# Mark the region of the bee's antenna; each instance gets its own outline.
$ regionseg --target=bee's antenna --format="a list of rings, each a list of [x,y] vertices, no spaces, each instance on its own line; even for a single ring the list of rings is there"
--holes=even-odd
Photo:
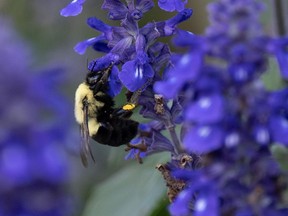
[[[90,71],[91,72],[93,72],[95,67],[97,63],[97,61],[94,61],[94,63]],[[87,65],[87,69],[89,65],[88,61],[89,63],[88,58],[86,63]]]
[[[97,63],[97,61],[95,61],[91,70],[93,72],[95,67]]]

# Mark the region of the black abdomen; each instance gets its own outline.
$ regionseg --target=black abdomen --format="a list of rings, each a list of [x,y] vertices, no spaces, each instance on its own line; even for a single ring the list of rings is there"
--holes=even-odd
[[[138,122],[128,119],[117,118],[113,118],[108,122],[103,122],[99,128],[97,132],[97,134],[93,135],[92,138],[99,143],[111,146],[119,146],[125,144],[129,142],[136,136],[138,128]]]

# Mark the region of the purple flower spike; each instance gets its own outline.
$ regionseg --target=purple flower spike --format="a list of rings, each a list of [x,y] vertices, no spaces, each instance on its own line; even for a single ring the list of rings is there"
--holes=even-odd
[[[61,16],[67,17],[70,16],[75,16],[79,15],[82,11],[82,4],[86,1],[84,0],[74,0],[70,3],[64,8],[60,11]]]
[[[182,11],[184,9],[187,2],[187,0],[181,1],[183,0],[158,0],[158,4],[160,8],[166,11],[172,12],[176,10],[177,11]]]

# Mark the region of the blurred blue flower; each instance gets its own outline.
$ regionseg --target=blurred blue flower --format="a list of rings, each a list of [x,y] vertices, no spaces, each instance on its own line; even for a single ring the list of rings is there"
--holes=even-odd
[[[267,209],[276,214],[282,214],[287,209],[278,207],[277,203],[282,203],[281,194],[277,194],[277,182],[286,176],[271,157],[268,147],[274,143],[287,145],[288,123],[287,88],[274,91],[267,90],[260,77],[267,69],[269,57],[276,57],[284,79],[286,74],[285,54],[286,44],[284,38],[276,39],[266,36],[262,30],[259,17],[265,6],[261,2],[254,0],[220,0],[209,4],[210,19],[211,23],[204,36],[199,36],[180,30],[173,42],[180,47],[188,47],[188,53],[172,57],[173,66],[165,71],[163,79],[155,83],[154,90],[166,98],[177,99],[180,95],[185,98],[181,104],[183,108],[182,131],[182,140],[184,149],[189,153],[203,155],[203,167],[199,169],[177,168],[174,175],[186,182],[186,187],[177,197],[169,208],[172,215],[239,215],[245,212],[249,215],[264,215]],[[287,189],[286,182],[281,185],[283,191]],[[205,186],[201,185],[201,180],[205,180]]]
[[[184,119],[193,126],[187,133],[183,141],[187,150],[202,153],[211,151],[221,147],[224,141],[229,138],[232,125],[231,119],[238,119],[237,133],[249,133],[246,129],[253,131],[255,139],[260,143],[277,142],[287,144],[286,127],[286,116],[278,113],[267,101],[271,93],[267,92],[259,79],[259,74],[264,73],[268,62],[268,57],[273,53],[277,56],[279,48],[275,48],[275,40],[264,35],[259,20],[259,14],[265,7],[257,1],[236,0],[238,1],[221,1],[210,4],[209,9],[212,24],[207,30],[206,35],[201,37],[184,31],[178,31],[178,35],[174,41],[176,45],[189,47],[189,53],[179,57],[174,57],[174,67],[169,69],[164,75],[164,81],[155,82],[154,90],[168,98],[174,98],[178,94],[190,95],[184,106]],[[215,58],[216,63],[212,64],[205,63],[205,57]],[[219,62],[217,65],[217,59],[226,62],[224,68]],[[282,105],[282,111],[288,108]],[[198,145],[199,141],[204,145]]]
[[[69,105],[65,98],[60,95],[60,91],[57,90],[63,80],[62,72],[58,69],[51,69],[38,74],[29,69],[30,59],[25,55],[29,52],[4,20],[0,20],[3,27],[0,33],[0,39],[2,46],[0,53],[1,58],[6,60],[0,65],[1,75],[0,86],[1,90],[0,103],[1,128],[0,141],[0,211],[1,215],[11,216],[18,215],[33,215],[37,216],[46,215],[69,215],[72,211],[70,206],[71,198],[67,192],[66,186],[69,180],[69,168],[67,155],[64,148],[64,141],[68,131],[67,124],[70,121],[68,117]],[[15,56],[19,56],[17,63],[15,66]]]
[[[60,11],[61,16],[67,17],[70,16],[75,16],[79,15],[82,11],[82,4],[87,0],[74,0],[70,3],[64,8]]]

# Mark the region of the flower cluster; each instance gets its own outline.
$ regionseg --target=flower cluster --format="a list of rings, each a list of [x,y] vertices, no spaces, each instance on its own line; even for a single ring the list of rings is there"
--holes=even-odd
[[[139,29],[138,20],[153,7],[153,2],[148,0],[126,1],[126,5],[116,0],[105,0],[102,8],[109,11],[109,18],[113,20],[121,20],[121,27],[112,27],[95,18],[88,18],[88,24],[103,34],[80,43],[74,49],[82,54],[88,46],[108,54],[96,60],[96,65],[100,68],[108,65],[112,62],[121,67],[118,77],[120,82],[131,92],[138,93],[137,103],[141,107],[140,114],[145,118],[152,120],[148,123],[140,124],[138,136],[132,140],[128,147],[130,151],[127,158],[137,158],[139,161],[150,154],[162,151],[171,152],[171,162],[157,166],[168,186],[168,193],[171,203],[169,210],[173,216],[201,215],[287,215],[287,205],[284,194],[287,189],[287,175],[271,155],[270,148],[273,144],[288,146],[288,88],[269,90],[262,80],[263,74],[267,73],[270,60],[276,58],[283,79],[288,77],[287,38],[273,38],[263,32],[260,17],[266,6],[258,0],[216,0],[208,6],[211,24],[204,35],[197,35],[178,29],[176,25],[190,17],[193,11],[184,8],[186,2],[178,1],[159,1],[158,6],[167,11],[179,10],[177,15],[165,21],[149,23]],[[172,54],[168,45],[158,42],[158,38],[175,34],[174,43],[177,47],[185,47],[189,50],[183,54]],[[170,139],[162,135],[165,130],[169,132]],[[177,133],[176,127],[180,127],[180,133]]]
[[[259,1],[244,0],[228,1],[221,0],[209,5],[210,19],[211,23],[204,36],[197,36],[185,31],[180,32],[174,41],[177,46],[189,46],[189,52],[175,60],[174,67],[165,74],[164,80],[155,84],[155,90],[167,98],[174,98],[178,95],[185,95],[186,100],[183,104],[183,125],[186,129],[183,139],[183,145],[186,151],[192,153],[203,154],[203,168],[194,170],[176,171],[176,176],[187,181],[187,187],[179,195],[169,209],[173,215],[185,215],[192,211],[188,205],[193,201],[197,215],[283,215],[287,214],[287,210],[281,209],[281,203],[283,206],[283,193],[278,193],[285,190],[287,182],[283,181],[286,175],[280,170],[275,161],[271,159],[269,148],[271,144],[276,143],[284,145],[288,145],[287,88],[273,91],[267,89],[261,79],[261,75],[266,72],[269,58],[275,56],[280,64],[280,68],[284,66],[281,60],[284,54],[279,47],[279,40],[271,38],[263,33],[259,20],[259,16],[264,7]],[[173,85],[177,87],[171,91]],[[195,199],[194,194],[198,194]]]
[[[0,40],[2,45],[0,55],[3,62],[0,67],[1,73],[1,79],[0,83],[1,93],[0,115],[1,119],[0,154],[0,215],[12,216],[13,215],[53,215],[58,216],[69,215],[71,212],[68,206],[70,198],[65,188],[68,181],[68,169],[69,171],[67,156],[63,147],[63,143],[67,130],[65,122],[69,121],[67,114],[68,104],[59,94],[56,87],[63,78],[59,69],[48,70],[41,73],[33,73],[29,69],[30,54],[25,46],[15,35],[11,28],[5,21],[1,20]]]
[[[110,91],[114,92],[113,96],[120,92],[119,82],[132,93],[131,100],[136,99],[136,103],[143,107],[140,112],[145,117],[157,120],[160,125],[164,118],[167,127],[172,127],[172,119],[178,115],[178,101],[175,101],[174,106],[162,116],[158,115],[154,109],[155,100],[152,86],[156,79],[160,79],[161,71],[165,65],[169,65],[171,53],[167,44],[158,41],[161,38],[173,35],[177,32],[177,25],[186,20],[192,15],[192,9],[184,9],[168,20],[148,23],[141,28],[139,22],[143,16],[153,8],[154,4],[152,0],[127,1],[124,3],[117,0],[105,0],[101,8],[108,11],[108,18],[112,20],[120,21],[120,26],[111,26],[106,24],[102,21],[95,17],[88,18],[87,23],[90,27],[100,32],[100,35],[81,42],[76,45],[74,49],[80,54],[84,54],[87,48],[91,47],[98,51],[106,53],[103,57],[97,59],[89,64],[88,69],[95,71],[105,68],[112,64],[114,65],[113,70],[118,72],[118,76],[113,77],[113,83],[110,82]],[[156,138],[163,137],[161,132],[165,127],[162,123],[162,127],[158,126],[156,130],[151,128],[150,135],[152,143],[144,145],[151,145],[151,151],[156,152],[169,149],[172,153],[180,150],[172,148],[173,144],[166,142],[168,146],[158,148],[157,145],[152,145]],[[71,15],[75,14],[74,7],[71,9],[71,4],[77,4],[73,2],[61,11]],[[132,152],[139,153],[137,149],[133,149]],[[138,141],[143,138],[138,137]],[[119,72],[116,66],[120,68]],[[137,143],[136,140],[131,143]]]

